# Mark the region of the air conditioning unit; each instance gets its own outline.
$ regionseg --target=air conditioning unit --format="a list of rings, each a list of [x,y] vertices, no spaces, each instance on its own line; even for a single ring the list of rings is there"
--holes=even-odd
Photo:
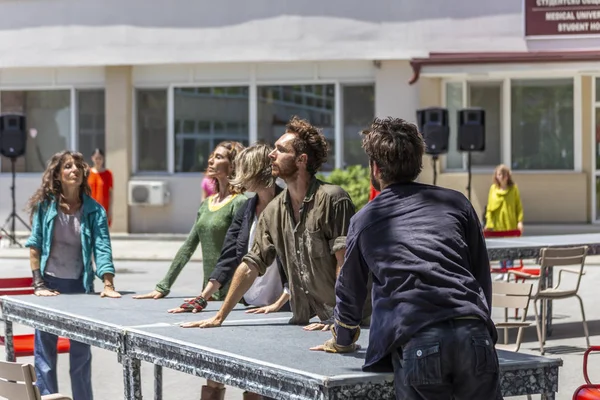
[[[169,200],[170,194],[168,190],[167,183],[163,181],[129,181],[128,186],[128,203],[132,206],[161,206],[167,204]]]

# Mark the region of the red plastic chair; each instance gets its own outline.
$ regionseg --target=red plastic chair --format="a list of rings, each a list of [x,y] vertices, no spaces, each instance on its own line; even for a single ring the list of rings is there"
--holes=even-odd
[[[29,295],[33,294],[33,289],[32,285],[33,281],[33,277],[27,277],[23,278],[4,278],[0,279],[0,296],[4,295],[8,295],[12,296],[17,295]],[[13,342],[15,358],[21,357],[32,356],[34,352],[34,334],[26,334],[22,335],[13,335]],[[59,337],[57,345],[57,353],[68,353],[70,350],[70,343],[68,339]],[[0,345],[5,346],[5,337],[0,335]]]
[[[588,356],[591,352],[596,351],[600,351],[600,346],[591,346],[585,351],[583,359],[583,373],[586,384],[583,385],[577,388],[573,396],[573,400],[596,400],[600,399],[600,384],[592,384],[588,376],[587,366],[588,364]]]

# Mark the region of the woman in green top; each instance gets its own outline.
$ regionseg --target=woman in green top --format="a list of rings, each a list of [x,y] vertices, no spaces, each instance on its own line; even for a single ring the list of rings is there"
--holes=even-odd
[[[153,291],[144,295],[133,296],[134,299],[157,299],[167,296],[174,282],[195,251],[200,242],[203,258],[204,281],[202,287],[205,287],[220,255],[225,236],[234,216],[247,199],[239,190],[229,184],[229,179],[235,175],[235,158],[244,147],[239,143],[232,141],[226,141],[218,144],[209,158],[207,172],[208,176],[215,179],[216,185],[216,193],[204,200],[201,205],[194,225],[186,240],[177,253],[165,277],[158,283]],[[223,287],[213,295],[213,300],[224,300],[228,287]]]

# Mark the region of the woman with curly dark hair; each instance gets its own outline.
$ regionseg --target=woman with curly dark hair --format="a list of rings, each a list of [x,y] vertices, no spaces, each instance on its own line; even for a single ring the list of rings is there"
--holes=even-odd
[[[228,180],[235,175],[235,160],[237,156],[244,148],[239,142],[231,141],[225,141],[218,144],[209,158],[207,172],[208,176],[215,180],[216,193],[210,196],[202,202],[194,225],[186,240],[177,253],[166,275],[156,286],[154,290],[146,294],[134,296],[133,299],[158,299],[168,295],[172,286],[180,273],[188,262],[199,244],[202,249],[204,273],[204,281],[202,287],[205,287],[217,263],[226,234],[234,216],[247,200],[240,189],[231,185]],[[223,300],[226,294],[228,287],[223,287],[212,296],[214,300]]]
[[[28,206],[32,223],[32,232],[26,244],[30,251],[30,264],[34,280],[34,293],[38,296],[55,296],[61,294],[89,293],[94,291],[94,275],[103,280],[104,286],[100,297],[119,298],[120,294],[115,291],[113,280],[115,274],[106,213],[103,207],[90,197],[90,188],[87,181],[88,168],[81,153],[64,151],[53,155],[42,177],[42,184],[29,201]],[[34,361],[38,388],[42,396],[58,393],[56,369],[57,357],[56,348],[58,339],[56,335],[36,330],[34,345]],[[70,370],[73,400],[89,400],[93,399],[91,379],[91,351],[89,345],[71,341],[70,348]],[[92,257],[97,267],[94,272]]]

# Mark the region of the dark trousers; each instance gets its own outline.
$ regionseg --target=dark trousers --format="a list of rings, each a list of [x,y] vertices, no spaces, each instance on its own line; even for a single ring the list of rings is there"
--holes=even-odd
[[[471,400],[475,399],[498,400],[503,399],[500,390],[498,357],[487,327],[482,321],[474,319],[454,319],[429,326],[418,332],[404,345],[392,353],[396,399],[409,400]]]

